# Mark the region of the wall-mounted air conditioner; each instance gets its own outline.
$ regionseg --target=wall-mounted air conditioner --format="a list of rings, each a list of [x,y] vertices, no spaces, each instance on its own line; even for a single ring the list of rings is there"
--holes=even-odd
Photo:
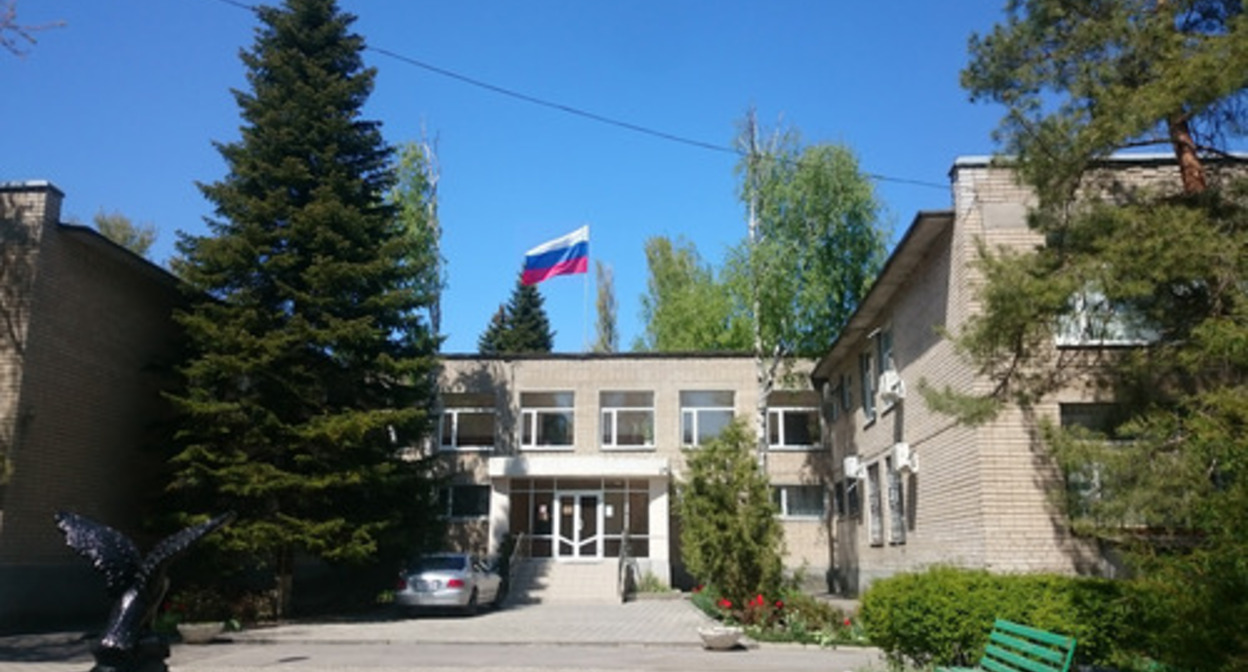
[[[854,455],[850,455],[843,458],[843,470],[846,478],[855,479],[863,479],[866,475],[866,468],[861,463],[858,456]]]
[[[879,380],[879,388],[881,400],[886,403],[894,403],[905,398],[905,387],[904,383],[895,369],[888,369],[881,373]]]
[[[900,471],[907,471],[911,473],[917,473],[919,468],[917,455],[912,451],[908,443],[902,442],[898,442],[893,445],[892,450],[892,459],[894,468]]]

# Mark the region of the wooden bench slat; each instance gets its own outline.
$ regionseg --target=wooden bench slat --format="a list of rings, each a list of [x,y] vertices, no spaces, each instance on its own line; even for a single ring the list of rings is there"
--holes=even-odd
[[[1033,657],[1037,657],[1055,664],[1059,669],[1065,660],[1066,651],[1054,649],[1044,645],[1038,645],[1026,640],[1017,638],[994,630],[990,635],[990,642],[995,642],[1007,649],[1021,651]]]
[[[989,661],[1004,663],[1005,669],[1020,670],[1025,670],[1029,672],[1059,672],[1062,668],[1060,663],[1056,664],[1027,657],[1018,652],[990,644],[986,649],[984,658],[981,662],[981,666],[986,666]]]
[[[1074,638],[1046,631],[1033,628],[1002,619],[997,619],[994,624],[994,629],[1009,632],[1030,639],[1065,648],[1074,646]]]

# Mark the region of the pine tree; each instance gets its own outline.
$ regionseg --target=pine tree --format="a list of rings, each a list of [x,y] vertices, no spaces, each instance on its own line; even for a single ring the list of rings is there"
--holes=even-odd
[[[547,353],[552,352],[554,335],[544,308],[544,301],[536,286],[524,285],[518,278],[508,303],[493,316],[490,324],[478,339],[478,347],[481,354],[502,354]]]
[[[1146,609],[1137,614],[1139,654],[1178,670],[1242,669],[1248,658],[1248,577],[1242,560],[1248,555],[1248,344],[1248,187],[1242,162],[1227,152],[1243,145],[1248,89],[1248,24],[1240,0],[1177,0],[1133,3],[1084,0],[1022,0],[1009,3],[1007,20],[986,35],[973,37],[963,83],[974,98],[1002,103],[1007,109],[998,135],[1019,174],[1039,197],[1029,222],[1047,241],[1040,249],[1019,253],[983,249],[977,266],[986,279],[978,298],[984,309],[956,335],[959,348],[992,383],[989,397],[928,390],[929,402],[968,421],[982,420],[1009,403],[1026,408],[1069,382],[1068,372],[1097,378],[1089,388],[1115,400],[1114,415],[1099,429],[1045,427],[1044,436],[1067,481],[1066,503],[1072,529],[1127,553]],[[1134,189],[1099,161],[1113,152],[1152,144],[1174,153],[1174,180]],[[1096,324],[1098,336],[1055,352],[1055,334],[1074,316]],[[1098,338],[1121,327],[1141,336],[1128,347]]]
[[[401,459],[403,447],[416,445],[428,431],[434,394],[436,341],[419,315],[428,308],[427,271],[408,262],[418,257],[417,243],[384,198],[396,179],[377,123],[359,117],[376,75],[362,64],[363,39],[348,31],[355,17],[340,12],[333,0],[287,0],[283,7],[257,9],[261,24],[253,47],[242,54],[251,90],[234,92],[244,121],[239,141],[217,145],[229,169],[224,179],[200,187],[215,207],[208,237],[183,236],[179,243],[185,278],[192,290],[189,307],[177,316],[188,338],[188,354],[181,367],[186,389],[172,396],[181,416],[169,490],[179,525],[227,509],[239,516],[223,535],[219,573],[256,564],[274,573],[281,615],[288,610],[296,551],[338,562],[388,561],[431,539],[435,493],[424,462]]]

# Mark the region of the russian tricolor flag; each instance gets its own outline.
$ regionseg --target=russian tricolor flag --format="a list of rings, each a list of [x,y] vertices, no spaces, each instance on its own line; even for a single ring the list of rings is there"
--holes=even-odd
[[[586,225],[569,234],[542,244],[526,252],[521,281],[525,285],[533,285],[554,276],[569,274],[587,273],[588,265],[589,227]]]

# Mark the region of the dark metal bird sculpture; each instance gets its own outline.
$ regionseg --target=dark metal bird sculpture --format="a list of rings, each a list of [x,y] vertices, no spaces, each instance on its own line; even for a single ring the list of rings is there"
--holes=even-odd
[[[145,556],[141,556],[136,546],[128,537],[111,527],[74,513],[58,512],[55,517],[58,528],[65,534],[67,545],[88,559],[105,578],[108,594],[117,600],[102,635],[92,649],[97,663],[92,672],[159,672],[167,669],[163,661],[168,655],[168,644],[151,632],[151,625],[168,586],[167,571],[169,565],[199,539],[233,519],[233,513],[221,515],[207,522],[184,529],[163,539]]]

